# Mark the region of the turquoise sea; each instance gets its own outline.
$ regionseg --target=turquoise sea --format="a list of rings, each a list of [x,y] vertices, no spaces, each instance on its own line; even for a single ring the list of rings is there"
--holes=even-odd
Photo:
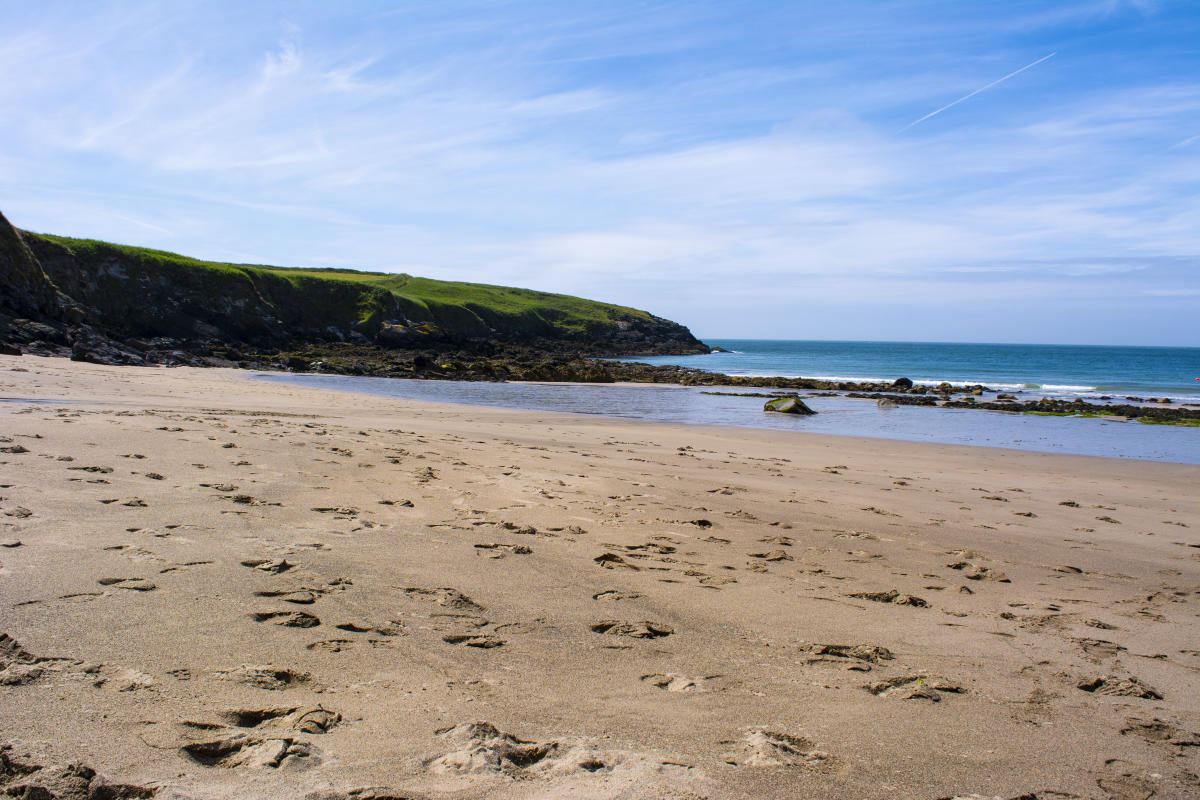
[[[907,377],[918,383],[982,384],[1000,391],[1023,390],[1033,395],[1093,399],[1101,395],[1155,397],[1200,401],[1200,348],[1001,344],[706,339],[706,343],[732,352],[705,355],[644,357],[624,360],[658,364],[675,364],[733,375],[801,377],[831,380],[876,381]]]

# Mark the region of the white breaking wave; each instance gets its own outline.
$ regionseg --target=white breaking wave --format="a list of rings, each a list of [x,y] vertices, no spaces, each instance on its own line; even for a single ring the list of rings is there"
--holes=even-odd
[[[1088,392],[1096,392],[1099,390],[1094,386],[1070,385],[1044,384],[1040,388],[1050,391]]]

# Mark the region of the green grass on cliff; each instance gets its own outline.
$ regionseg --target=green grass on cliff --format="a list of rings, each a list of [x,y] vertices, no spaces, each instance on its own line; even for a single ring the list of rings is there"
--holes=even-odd
[[[210,262],[160,250],[45,234],[34,234],[40,238],[67,248],[83,261],[100,261],[114,256],[150,272],[167,272],[194,285],[216,285],[229,280],[249,279],[260,293],[268,294],[272,283],[282,280],[305,295],[326,304],[325,310],[364,320],[379,308],[382,292],[400,299],[402,307],[412,310],[414,318],[424,312],[445,319],[476,317],[491,325],[520,324],[550,325],[561,332],[580,334],[611,328],[617,321],[648,321],[652,315],[637,309],[564,295],[493,285],[443,281],[400,274],[377,273],[347,269],[288,268],[263,265]]]

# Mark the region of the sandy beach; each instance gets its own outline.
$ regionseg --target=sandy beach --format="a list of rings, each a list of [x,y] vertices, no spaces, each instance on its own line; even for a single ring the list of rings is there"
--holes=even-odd
[[[1200,467],[783,432],[627,422],[591,417],[430,404],[260,382],[232,370],[105,367],[47,358],[0,356],[0,790],[17,797],[142,798],[715,798],[1186,798],[1200,795]]]

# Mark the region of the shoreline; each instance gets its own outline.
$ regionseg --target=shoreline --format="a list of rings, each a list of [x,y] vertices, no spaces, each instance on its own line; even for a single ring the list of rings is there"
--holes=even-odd
[[[986,448],[662,423],[422,402],[251,380],[240,371],[106,367],[54,359],[0,357],[0,395],[56,394],[64,405],[0,403],[5,488],[0,493],[0,630],[15,644],[0,652],[0,743],[12,763],[39,766],[20,780],[45,787],[56,765],[84,763],[141,796],[350,800],[372,785],[381,796],[528,800],[533,797],[681,798],[1093,797],[1111,787],[1180,800],[1193,794],[1200,755],[1200,700],[1192,690],[1200,664],[1197,466]]]
[[[312,344],[295,351],[264,353],[217,347],[199,348],[195,353],[171,350],[163,362],[142,362],[138,366],[189,366],[283,373],[492,383],[499,382],[580,384],[647,383],[722,388],[758,388],[797,391],[832,391],[905,405],[981,410],[1049,413],[1064,416],[1092,416],[1113,415],[1184,427],[1200,427],[1200,397],[1176,396],[1146,397],[1116,393],[1061,396],[1060,392],[1035,391],[1027,387],[1001,390],[991,385],[944,382],[934,384],[904,377],[879,381],[729,374],[670,364],[651,364],[631,359],[650,356],[605,356],[525,346],[495,344],[490,348],[441,353],[412,350],[386,350],[372,345]],[[106,361],[87,350],[71,356],[85,363],[126,364],[122,360]],[[28,354],[65,356],[71,353],[54,351]],[[1032,391],[1033,400],[1023,397]]]
[[[1168,430],[1117,417],[1081,426],[1073,420],[1040,420],[1037,412],[964,417],[953,415],[955,406],[932,408],[925,404],[886,409],[878,407],[873,397],[833,392],[800,395],[819,413],[806,417],[762,413],[762,398],[778,395],[705,390],[711,387],[625,382],[599,384],[566,382],[478,382],[383,379],[316,374],[298,375],[259,373],[249,378],[272,383],[324,388],[423,402],[441,402],[464,407],[503,408],[542,412],[561,411],[580,417],[603,416],[607,419],[724,427],[733,430],[771,430],[777,435],[792,432],[856,437],[876,441],[908,441],[1190,464],[1200,463],[1200,436],[1194,431]]]

